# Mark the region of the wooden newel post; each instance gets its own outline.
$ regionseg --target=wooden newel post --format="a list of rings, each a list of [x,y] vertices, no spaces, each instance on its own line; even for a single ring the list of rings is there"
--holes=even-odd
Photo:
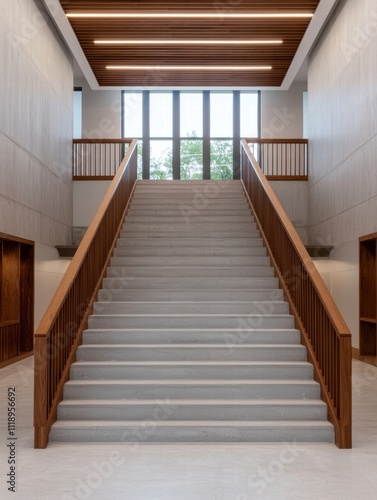
[[[48,337],[35,337],[34,356],[34,416],[35,438],[35,448],[46,448],[48,443],[48,431],[47,427],[48,415],[48,395],[47,391],[48,377],[48,351],[47,347],[48,343]]]

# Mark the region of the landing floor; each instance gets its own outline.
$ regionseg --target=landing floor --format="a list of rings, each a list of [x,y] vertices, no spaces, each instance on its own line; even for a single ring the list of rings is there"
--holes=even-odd
[[[108,500],[252,500],[256,499],[271,500],[375,500],[377,496],[377,367],[353,360],[354,449],[341,451],[331,444],[300,444],[192,445],[74,445],[51,445],[45,450],[33,450],[32,403],[32,357],[0,370],[0,498],[35,500]],[[7,414],[6,403],[8,387],[16,386],[17,396],[17,436],[16,495],[7,491],[6,475],[9,471],[6,422]]]

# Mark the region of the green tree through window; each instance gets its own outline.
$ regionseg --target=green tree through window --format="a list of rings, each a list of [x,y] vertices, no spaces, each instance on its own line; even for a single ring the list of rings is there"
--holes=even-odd
[[[240,147],[239,142],[242,137],[257,137],[259,133],[260,98],[258,92],[240,91],[148,91],[123,91],[122,110],[123,124],[122,128],[124,137],[131,137],[139,139],[138,156],[138,178],[167,180],[175,178],[185,180],[215,179],[224,180],[239,178]]]
[[[199,180],[203,178],[203,141],[200,139],[196,139],[197,135],[195,131],[188,135],[188,140],[181,139],[180,145],[181,163],[181,180]],[[221,180],[229,180],[233,179],[233,145],[232,141],[226,140],[211,140],[211,178]],[[172,152],[170,147],[162,150],[158,158],[155,157],[151,159],[150,170],[151,178],[159,180],[165,180],[171,178],[172,174]]]

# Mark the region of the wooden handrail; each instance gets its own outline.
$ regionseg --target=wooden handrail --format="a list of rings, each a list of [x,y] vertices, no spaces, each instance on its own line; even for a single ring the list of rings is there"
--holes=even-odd
[[[253,138],[246,138],[245,140],[249,146],[254,157],[256,157],[260,167],[268,180],[308,180],[308,139],[275,139]]]
[[[111,180],[113,179],[132,140],[127,138],[115,139],[73,139],[73,149],[72,176],[74,181],[91,180]]]
[[[352,433],[351,424],[352,420],[351,347],[351,334],[329,292],[297,233],[248,146],[247,140],[242,140],[242,181],[261,233],[274,265],[282,287],[288,300],[303,342],[307,348],[309,361],[314,365],[315,379],[320,383],[322,396],[328,407],[328,417],[334,426],[336,444],[341,448],[350,448],[352,444]]]
[[[270,144],[280,144],[284,143],[291,144],[308,144],[308,139],[291,139],[287,138],[281,139],[256,138],[247,138],[243,139],[245,140],[247,144],[254,143],[265,144],[263,143]]]
[[[137,141],[132,141],[128,150],[107,192],[65,274],[36,332],[34,350],[35,362],[34,412],[35,448],[43,448],[47,446],[50,427],[56,419],[57,407],[62,398],[64,384],[69,378],[70,365],[75,361],[76,350],[81,341],[83,331],[87,326],[87,321],[103,279],[136,183],[137,175]]]

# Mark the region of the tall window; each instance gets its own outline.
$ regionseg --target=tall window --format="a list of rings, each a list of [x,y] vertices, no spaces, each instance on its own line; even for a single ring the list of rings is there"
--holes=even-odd
[[[122,100],[123,110],[122,115],[123,123],[122,128],[124,137],[139,139],[139,160],[138,177],[146,179],[178,179],[187,180],[212,179],[228,179],[239,178],[240,142],[241,137],[259,137],[259,111],[260,101],[258,92],[222,91],[124,91]]]
[[[180,99],[180,178],[183,180],[198,180],[203,179],[203,92],[180,92]]]
[[[78,139],[82,138],[82,87],[74,87],[73,114],[73,138]]]
[[[172,92],[150,92],[149,96],[150,122],[150,179],[164,180],[165,179],[173,179],[173,96]]]
[[[211,92],[210,97],[210,174],[212,179],[233,179],[233,131],[233,92]]]
[[[122,92],[122,129],[123,137],[127,138],[138,139],[138,178],[142,179],[143,151],[143,93],[141,92]]]

